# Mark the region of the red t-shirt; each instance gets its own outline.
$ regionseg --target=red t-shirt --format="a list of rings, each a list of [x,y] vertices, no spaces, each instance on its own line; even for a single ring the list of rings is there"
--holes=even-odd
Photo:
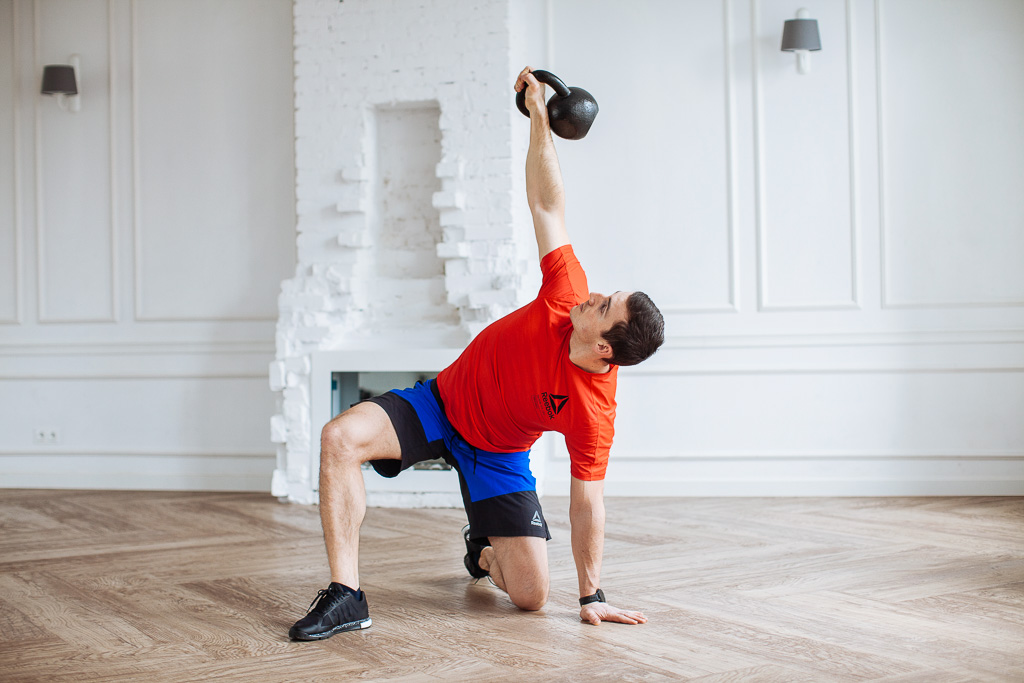
[[[588,373],[569,360],[569,342],[572,331],[569,310],[590,297],[585,274],[570,245],[562,246],[545,255],[541,261],[543,283],[535,301],[489,325],[474,339],[454,363],[439,374],[437,381],[448,419],[467,442],[479,449],[496,452],[517,452],[529,449],[545,430],[564,433],[571,460],[571,475],[581,480],[604,480],[614,429],[617,365],[604,374]]]

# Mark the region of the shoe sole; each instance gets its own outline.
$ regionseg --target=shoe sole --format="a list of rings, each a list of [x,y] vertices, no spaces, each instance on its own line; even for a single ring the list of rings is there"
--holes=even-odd
[[[301,640],[306,641],[326,639],[338,633],[347,631],[364,629],[369,628],[372,624],[372,619],[368,618],[362,620],[351,622],[337,626],[328,631],[314,634],[296,633],[288,633],[293,640]]]
[[[479,565],[474,563],[468,553],[464,557],[464,566],[471,577],[475,579],[480,579],[489,576],[489,572],[479,568]]]
[[[489,576],[489,572],[479,567],[479,563],[472,560],[472,552],[480,553],[470,545],[479,547],[482,551],[482,547],[478,546],[470,541],[466,534],[466,530],[464,527],[463,532],[464,540],[466,545],[467,553],[464,557],[464,564],[467,571],[473,579],[479,579]]]

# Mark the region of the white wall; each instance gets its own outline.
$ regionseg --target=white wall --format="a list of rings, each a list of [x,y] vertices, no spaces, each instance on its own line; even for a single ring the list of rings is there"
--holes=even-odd
[[[49,487],[237,489],[268,490],[275,459],[266,423],[275,403],[266,390],[267,364],[272,357],[279,284],[294,268],[294,192],[291,3],[287,0],[0,0],[0,487]],[[81,55],[80,113],[60,111],[55,100],[38,94],[43,64],[66,63],[70,54]],[[56,432],[40,444],[36,431]]]
[[[495,25],[490,64],[477,73],[542,65],[596,95],[602,111],[585,141],[557,143],[568,192],[570,231],[595,291],[644,288],[666,311],[669,339],[654,360],[620,373],[619,416],[608,485],[610,494],[1024,493],[1024,193],[1024,5],[1017,1],[821,0],[792,4],[763,0],[613,3],[608,0],[512,1]],[[0,0],[0,485],[267,489],[275,461],[266,423],[276,404],[266,385],[280,282],[295,271],[295,182],[299,213],[326,218],[339,199],[301,195],[305,180],[328,188],[353,164],[347,130],[306,142],[314,166],[293,173],[293,69],[292,4],[281,0]],[[64,61],[71,52],[83,55],[83,111],[70,115],[37,93],[43,64]],[[821,24],[823,51],[812,54],[812,73],[798,76],[792,56],[778,51],[782,22],[804,4]],[[397,48],[436,66],[439,37],[430,3],[415,3],[425,19]],[[522,144],[527,122],[505,103],[511,139],[512,193],[521,200]],[[419,100],[460,99],[460,74],[446,67],[444,76],[424,77]],[[557,448],[545,468],[547,492],[564,492],[569,466]],[[521,205],[511,204],[519,259],[535,259]],[[366,2],[314,4],[327,18]],[[331,103],[346,83],[330,79],[315,87]],[[58,430],[60,443],[34,444],[35,428]],[[471,12],[474,3],[434,0],[446,12]],[[344,48],[372,56],[397,47],[369,44]],[[326,23],[316,39],[330,41],[334,26]]]
[[[551,70],[596,95],[602,110],[586,141],[558,145],[567,188],[569,230],[595,291],[643,288],[666,313],[668,341],[654,360],[620,372],[619,415],[607,489],[611,494],[1021,494],[1024,488],[1024,126],[1024,4],[1015,1],[947,2],[726,0],[715,2],[554,0],[552,6]],[[799,76],[792,55],[779,51],[782,25],[803,4],[819,22],[823,49],[812,54],[812,73]],[[548,467],[550,492],[566,491],[567,465],[561,452]]]

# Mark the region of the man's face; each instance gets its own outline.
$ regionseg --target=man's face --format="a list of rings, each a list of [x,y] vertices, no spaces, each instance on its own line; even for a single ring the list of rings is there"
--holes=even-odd
[[[603,338],[603,334],[620,321],[626,321],[628,317],[627,300],[632,293],[618,291],[609,296],[591,291],[589,300],[570,309],[570,319],[577,334],[588,344],[596,343]]]

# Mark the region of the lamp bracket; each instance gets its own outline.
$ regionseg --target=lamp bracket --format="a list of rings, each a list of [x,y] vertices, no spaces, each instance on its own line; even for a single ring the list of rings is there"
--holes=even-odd
[[[73,67],[75,74],[75,81],[79,94],[72,95],[67,97],[68,101],[68,106],[71,112],[76,113],[80,111],[81,107],[81,99],[82,85],[80,65],[80,56],[77,54],[72,54],[68,60],[69,64]]]

